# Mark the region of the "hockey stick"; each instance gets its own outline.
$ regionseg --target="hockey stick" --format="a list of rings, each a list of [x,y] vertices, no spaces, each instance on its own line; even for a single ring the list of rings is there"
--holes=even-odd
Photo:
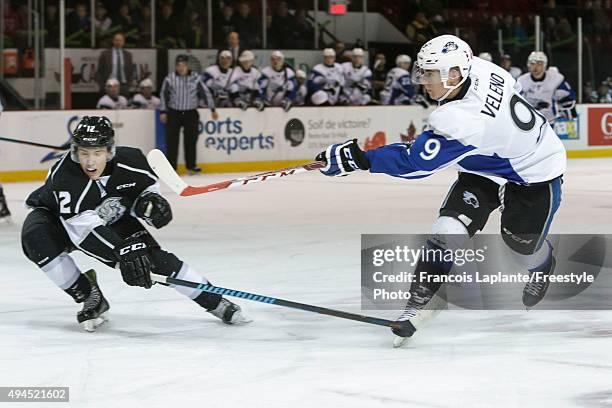
[[[15,139],[0,137],[0,141],[4,141],[16,143],[29,145],[39,147],[47,148],[57,150],[68,150],[70,146],[69,143],[67,143],[61,146],[56,146],[38,143],[34,142],[26,141]]]
[[[181,196],[189,196],[201,194],[223,189],[238,187],[257,182],[262,182],[274,178],[278,178],[288,176],[325,167],[325,162],[313,162],[300,166],[262,173],[247,177],[224,181],[208,185],[198,186],[193,186],[189,185],[183,180],[179,176],[168,161],[163,152],[154,148],[147,155],[147,161],[156,174],[175,192]]]
[[[192,282],[151,273],[151,279],[156,282],[193,288],[210,293],[218,294],[224,296],[231,296],[258,302],[287,307],[336,317],[370,324],[394,328],[399,328],[412,334],[417,331],[410,321],[404,321],[400,322],[379,318],[351,313],[322,307],[281,299],[230,289],[219,287],[209,284],[205,284]]]

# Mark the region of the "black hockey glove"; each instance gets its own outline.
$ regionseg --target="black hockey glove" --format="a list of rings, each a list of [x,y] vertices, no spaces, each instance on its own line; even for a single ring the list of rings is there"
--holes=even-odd
[[[144,219],[147,224],[151,225],[158,229],[163,227],[169,223],[172,219],[172,213],[171,208],[167,200],[157,193],[147,192],[137,198],[133,208],[137,217]]]
[[[122,276],[124,282],[131,286],[139,286],[147,289],[152,287],[152,281],[150,275],[154,268],[154,266],[149,254],[147,245],[140,239],[136,237],[129,237],[123,241],[121,245],[115,249],[115,254],[118,260]]]
[[[327,163],[326,167],[320,170],[323,175],[330,176],[345,176],[356,170],[368,170],[370,167],[370,163],[357,143],[357,138],[344,143],[331,145],[323,152],[319,153],[316,157],[316,161],[323,161]]]

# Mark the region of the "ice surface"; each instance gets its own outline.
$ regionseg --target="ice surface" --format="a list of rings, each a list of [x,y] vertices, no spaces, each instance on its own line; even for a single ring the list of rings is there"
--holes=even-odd
[[[20,225],[26,213],[21,201],[38,183],[4,185],[16,225],[0,228],[0,386],[70,386],[70,406],[89,407],[352,407],[612,407],[612,312],[519,312],[445,311],[418,333],[407,348],[392,349],[389,329],[278,307],[238,300],[256,320],[246,327],[227,327],[169,288],[157,286],[148,291],[123,285],[119,273],[78,254],[77,262],[83,270],[95,266],[103,290],[111,305],[111,321],[94,334],[82,332],[75,321],[77,306],[22,255],[19,239]],[[407,181],[363,173],[333,180],[313,172],[281,180],[181,199],[164,189],[174,208],[175,220],[156,234],[161,244],[219,285],[354,312],[360,312],[360,233],[427,233],[455,173],[445,172],[420,181]],[[557,233],[612,233],[611,159],[571,160],[565,179],[563,201],[550,232]],[[191,177],[194,184],[225,180],[228,174]],[[498,232],[499,213],[490,218],[487,232]],[[377,312],[380,317],[395,318],[396,312]]]

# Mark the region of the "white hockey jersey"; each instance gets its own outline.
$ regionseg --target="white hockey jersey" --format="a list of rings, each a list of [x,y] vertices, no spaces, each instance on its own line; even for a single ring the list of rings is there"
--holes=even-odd
[[[385,105],[397,105],[408,104],[415,93],[415,89],[412,83],[410,73],[403,68],[395,67],[388,72],[385,83],[385,87],[383,91],[381,91],[381,103]]]
[[[260,91],[260,97],[272,106],[282,106],[285,99],[289,99],[295,102],[297,86],[297,81],[295,75],[295,71],[287,64],[279,71],[275,70],[272,66],[266,66],[261,71],[261,75],[258,82]]]
[[[393,144],[364,152],[370,163],[372,173],[384,173],[403,178],[421,178],[449,167],[491,178],[501,178],[513,183],[526,184],[549,181],[563,174],[566,169],[566,153],[562,143],[544,117],[521,97],[515,81],[509,73],[499,66],[478,58],[474,58],[470,74],[459,95],[437,107],[428,118],[429,129],[420,134],[412,144]]]
[[[229,87],[229,93],[234,102],[237,98],[249,104],[255,99],[253,98],[259,94],[259,88],[258,81],[261,75],[260,71],[256,67],[251,67],[249,71],[244,71],[241,66],[237,66],[234,70],[232,77],[232,81]]]
[[[526,73],[520,76],[517,80],[521,88],[521,93],[525,98],[530,103],[544,115],[550,123],[557,117],[558,108],[557,104],[567,102],[575,101],[576,98],[575,93],[561,74],[555,69],[548,68],[542,80],[535,80],[530,73]]]
[[[356,67],[350,61],[342,64],[345,85],[344,86],[344,93],[348,101],[352,105],[367,105],[372,99],[370,95],[372,87],[372,72],[367,66],[363,65]]]
[[[215,102],[215,106],[220,107],[228,107],[232,105],[229,97],[229,88],[234,78],[234,68],[229,68],[223,71],[219,65],[215,64],[207,68],[202,75],[202,80],[207,87],[211,90]]]
[[[130,104],[133,108],[142,109],[158,109],[161,103],[160,99],[154,95],[147,99],[140,93],[136,93],[133,97]]]
[[[314,94],[321,91],[326,93],[328,101],[331,105],[335,105],[338,100],[341,91],[344,85],[344,75],[342,66],[338,63],[328,66],[322,63],[315,66],[310,73],[307,85],[308,90],[313,96],[313,103],[314,101]]]
[[[124,96],[120,95],[116,98],[112,98],[108,95],[103,95],[99,100],[96,106],[97,109],[124,109],[128,108],[128,100]]]

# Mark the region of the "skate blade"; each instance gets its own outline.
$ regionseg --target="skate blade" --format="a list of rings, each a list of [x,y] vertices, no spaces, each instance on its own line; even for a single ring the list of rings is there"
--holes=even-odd
[[[411,338],[412,337],[407,337],[395,336],[393,342],[393,348],[399,348],[409,343],[409,341]]]
[[[241,311],[238,311],[233,314],[231,321],[231,324],[238,324],[236,325],[252,323],[253,319],[251,317],[245,314]]]
[[[83,329],[88,332],[95,332],[97,327],[101,325],[109,320],[108,316],[105,314],[103,314],[98,317],[97,318],[85,321],[80,324]]]

